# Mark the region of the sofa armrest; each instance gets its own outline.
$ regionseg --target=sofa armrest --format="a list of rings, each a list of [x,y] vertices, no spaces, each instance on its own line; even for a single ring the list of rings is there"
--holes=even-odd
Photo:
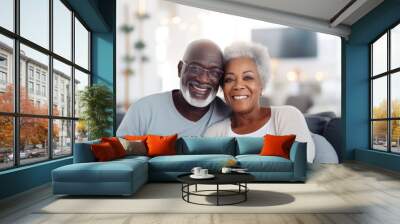
[[[307,143],[299,142],[294,142],[291,148],[290,153],[290,159],[293,163],[294,168],[293,173],[293,177],[295,181],[305,181],[306,179],[307,165]]]
[[[93,141],[84,142],[80,143],[76,143],[74,144],[73,163],[78,163],[95,162],[96,160],[91,150],[91,146],[92,144],[96,144],[100,142],[99,140],[95,140]]]

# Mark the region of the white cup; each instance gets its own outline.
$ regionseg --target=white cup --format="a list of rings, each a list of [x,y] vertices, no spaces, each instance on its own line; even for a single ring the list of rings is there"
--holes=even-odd
[[[192,168],[191,172],[195,175],[197,175],[198,176],[202,174],[200,173],[202,169],[202,167],[194,167],[195,168]]]
[[[208,169],[201,169],[200,172],[200,176],[207,176],[208,174]]]
[[[222,168],[221,172],[224,173],[229,173],[233,170],[231,168],[227,167],[222,167]]]

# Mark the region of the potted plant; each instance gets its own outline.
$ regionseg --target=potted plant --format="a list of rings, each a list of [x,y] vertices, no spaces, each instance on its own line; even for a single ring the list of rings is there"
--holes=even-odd
[[[82,123],[87,127],[88,137],[89,141],[90,140],[96,139],[107,136],[111,136],[109,130],[112,126],[113,104],[113,97],[112,93],[106,85],[100,84],[96,84],[87,87],[79,94],[80,98],[79,105],[81,109],[81,117],[83,121]]]

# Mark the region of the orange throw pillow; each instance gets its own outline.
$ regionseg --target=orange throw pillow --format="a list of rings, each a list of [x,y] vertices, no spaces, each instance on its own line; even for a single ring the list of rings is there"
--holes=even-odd
[[[150,135],[148,136],[146,141],[148,149],[148,156],[155,157],[153,156],[170,155],[175,155],[176,153],[176,147],[177,134],[170,136],[164,136]]]
[[[142,141],[146,141],[147,137],[149,136],[145,135],[147,136],[136,136],[130,135],[126,135],[123,137],[127,140],[131,141],[135,141],[139,140]]]
[[[116,137],[103,137],[101,140],[101,142],[108,142],[112,147],[117,157],[118,158],[125,157],[126,155],[126,151],[123,146],[120,142],[118,138]]]
[[[264,136],[264,140],[263,147],[260,153],[260,155],[265,156],[278,156],[283,157],[287,159],[290,159],[290,150],[293,143],[295,141],[296,135],[285,135],[281,136],[269,135],[268,134]]]
[[[113,148],[111,144],[107,142],[103,142],[98,144],[93,144],[91,145],[91,149],[97,161],[101,161],[99,162],[105,161],[109,161],[117,158],[117,157]]]

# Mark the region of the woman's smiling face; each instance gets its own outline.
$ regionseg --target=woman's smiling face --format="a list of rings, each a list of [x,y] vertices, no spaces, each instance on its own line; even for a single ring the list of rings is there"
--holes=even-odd
[[[239,113],[248,113],[260,107],[259,102],[262,91],[262,84],[260,76],[257,67],[255,63],[251,58],[245,57],[230,59],[225,65],[225,73],[223,79],[223,88],[225,99],[227,103],[231,107],[234,112]]]

